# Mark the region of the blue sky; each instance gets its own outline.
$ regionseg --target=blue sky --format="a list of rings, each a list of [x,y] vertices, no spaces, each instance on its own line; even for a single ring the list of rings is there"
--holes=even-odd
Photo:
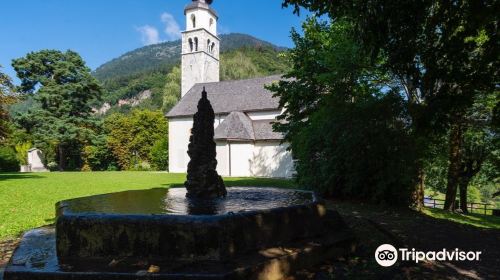
[[[94,69],[100,65],[126,52],[151,43],[176,39],[181,35],[177,31],[185,29],[184,8],[191,0],[14,0],[9,0],[2,3],[0,11],[0,64],[5,68],[1,70],[14,78],[15,73],[10,65],[12,59],[24,56],[29,52],[43,49],[74,50],[81,54],[90,68]],[[299,28],[305,16],[299,17],[293,14],[291,9],[281,9],[281,0],[214,0],[213,6],[219,14],[219,33],[228,33],[233,32],[246,33],[281,46],[293,46],[289,35],[292,27]]]

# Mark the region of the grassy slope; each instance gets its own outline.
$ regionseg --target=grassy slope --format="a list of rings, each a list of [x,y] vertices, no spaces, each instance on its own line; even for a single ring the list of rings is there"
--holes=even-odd
[[[423,213],[434,218],[439,219],[447,220],[462,224],[470,225],[482,228],[491,228],[500,229],[500,217],[493,216],[489,215],[471,214],[465,215],[458,213],[452,213],[439,209],[424,208]]]
[[[175,174],[148,172],[97,172],[93,173],[58,173],[26,174],[6,173],[0,174],[0,240],[16,236],[29,229],[53,223],[55,207],[55,203],[61,200],[99,194],[129,190],[149,189],[159,187],[166,187],[183,183],[185,179],[185,174]],[[225,179],[228,186],[238,185],[243,186],[247,185],[266,186],[294,187],[293,182],[281,180],[240,178]]]

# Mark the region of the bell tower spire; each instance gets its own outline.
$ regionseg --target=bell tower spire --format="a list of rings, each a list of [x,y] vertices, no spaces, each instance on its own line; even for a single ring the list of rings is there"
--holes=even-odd
[[[219,82],[219,76],[220,40],[217,35],[217,25],[218,17],[216,11],[210,6],[213,0],[194,0],[185,7],[186,25],[186,30],[182,34],[182,90],[181,95],[184,96],[196,83],[215,82]]]

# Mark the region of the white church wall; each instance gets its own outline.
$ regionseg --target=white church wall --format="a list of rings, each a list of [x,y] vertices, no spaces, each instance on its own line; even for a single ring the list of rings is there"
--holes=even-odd
[[[189,162],[189,157],[187,153],[191,131],[193,125],[193,121],[192,117],[186,117],[184,118],[173,118],[169,119],[169,171],[175,173],[183,173],[187,172],[187,165]],[[214,129],[216,129],[224,120],[226,116],[224,115],[216,115],[214,123]],[[221,169],[221,174],[229,176],[227,163],[225,169]],[[216,151],[219,155],[219,146]],[[222,153],[225,150],[221,150]],[[225,159],[221,161],[226,161]]]
[[[230,173],[232,177],[251,177],[250,166],[250,162],[253,156],[253,143],[243,143],[231,142],[229,147],[230,153]]]
[[[229,171],[229,146],[226,141],[217,141],[216,146],[217,157],[216,158],[218,163],[217,167],[217,171],[219,175],[224,176],[230,176]]]
[[[256,177],[266,177],[289,178],[294,175],[294,168],[293,159],[290,152],[286,150],[288,148],[288,144],[282,144],[278,141],[257,141],[253,147],[253,153],[250,162],[250,175]]]
[[[175,173],[183,173],[187,171],[187,165],[189,162],[189,157],[187,154],[188,147],[190,134],[192,128],[193,122],[192,117],[186,118],[174,118],[169,120],[169,171]]]

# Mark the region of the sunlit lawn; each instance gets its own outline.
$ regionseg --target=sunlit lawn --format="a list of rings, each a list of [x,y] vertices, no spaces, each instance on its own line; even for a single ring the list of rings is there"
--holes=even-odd
[[[89,173],[70,172],[66,173],[32,173],[28,174],[12,173],[0,173],[0,240],[2,240],[16,236],[25,231],[33,228],[53,223],[54,219],[55,203],[61,200],[99,194],[131,190],[148,189],[182,184],[185,179],[185,174],[171,174],[163,172],[95,172]],[[265,186],[296,187],[292,181],[271,179],[239,178],[228,178],[224,180],[228,186]]]
[[[439,209],[425,208],[423,213],[437,219],[442,219],[452,221],[458,223],[484,228],[491,228],[500,229],[500,217],[490,215],[472,214],[468,214],[466,215],[458,213],[452,213]]]

